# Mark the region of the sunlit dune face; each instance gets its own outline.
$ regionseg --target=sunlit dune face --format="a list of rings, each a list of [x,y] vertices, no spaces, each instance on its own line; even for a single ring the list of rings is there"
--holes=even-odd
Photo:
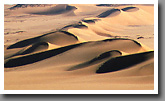
[[[154,5],[132,4],[49,4],[18,4],[5,6],[4,17],[4,71],[4,80],[5,90],[153,90],[154,88]]]

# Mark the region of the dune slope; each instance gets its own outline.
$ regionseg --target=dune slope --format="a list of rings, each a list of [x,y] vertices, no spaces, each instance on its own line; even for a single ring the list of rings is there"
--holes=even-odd
[[[5,32],[4,53],[4,80],[5,90],[150,90],[154,89],[154,11],[154,5],[130,4],[128,5],[120,4],[53,4],[49,5],[45,4],[17,4],[19,5],[7,6],[5,8]]]

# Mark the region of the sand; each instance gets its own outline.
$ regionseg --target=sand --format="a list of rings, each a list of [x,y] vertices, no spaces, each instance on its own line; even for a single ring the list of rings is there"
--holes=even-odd
[[[118,4],[120,5],[76,4],[52,4],[48,5],[40,4],[26,4],[24,5],[5,5],[4,14],[4,68],[4,82],[5,90],[153,90],[154,88],[154,5],[146,5],[138,4],[126,5]]]

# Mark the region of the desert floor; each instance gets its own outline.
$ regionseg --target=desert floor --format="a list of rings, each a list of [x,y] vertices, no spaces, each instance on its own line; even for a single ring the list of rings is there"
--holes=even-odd
[[[150,90],[154,89],[154,5],[133,4],[131,5],[103,4],[56,4],[46,5],[42,4],[38,5],[33,5],[27,4],[25,5],[4,5],[4,62],[4,80],[5,90]]]

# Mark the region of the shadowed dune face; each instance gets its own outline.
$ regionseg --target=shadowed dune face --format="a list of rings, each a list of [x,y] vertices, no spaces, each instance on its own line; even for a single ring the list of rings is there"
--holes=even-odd
[[[127,7],[120,10],[127,12],[131,12],[138,11],[140,9],[136,7]]]
[[[90,20],[82,20],[83,22],[88,23],[94,23],[100,19],[92,19]]]
[[[74,15],[73,11],[77,8],[76,7],[67,5],[68,4],[58,4],[60,5],[56,5],[55,7],[52,7],[48,9],[43,11],[33,12],[28,12],[31,14],[46,15],[55,15],[59,14],[70,13]]]
[[[74,35],[68,32],[64,31],[57,31],[53,32],[47,33],[46,34],[33,38],[28,39],[20,41],[14,44],[9,46],[7,49],[19,48],[23,47],[39,42],[48,42],[52,44],[61,45],[67,45],[75,43],[78,41],[78,38]]]
[[[46,90],[74,90],[72,89],[81,90],[104,90],[117,90],[115,89],[123,90],[154,89],[154,53],[153,48],[154,30],[154,5],[123,4],[84,4],[86,5],[78,4],[53,4],[49,5],[31,4],[18,4],[8,9],[9,7],[5,9],[5,27],[4,31],[5,37],[4,61],[5,79],[5,90],[16,89],[27,90],[31,89]],[[16,33],[20,31],[23,33]]]
[[[35,43],[30,46],[27,47],[13,54],[8,56],[9,55],[5,56],[5,59],[15,56],[20,55],[30,54],[31,53],[40,51],[48,49],[49,46],[48,43],[44,42],[37,42],[39,43]]]
[[[118,16],[116,15],[120,14],[121,10],[120,12],[120,9],[112,9],[108,10],[104,12],[97,16],[99,18],[111,17]]]
[[[34,37],[36,38],[27,39],[20,41],[7,47],[7,49],[20,48],[30,45],[36,42],[38,42],[39,37]]]
[[[142,48],[141,44],[136,41],[128,39],[120,38],[116,38],[114,39],[109,39],[103,40],[103,44],[104,42],[105,44],[111,46],[109,47],[113,47],[114,50],[119,50],[120,52],[120,50],[127,53],[137,52],[138,51]],[[129,47],[126,46],[130,45],[129,46]],[[125,48],[126,47],[128,48]]]
[[[61,30],[68,30],[70,28],[88,28],[88,27],[80,22],[76,24],[74,24],[68,25],[60,29]]]
[[[111,50],[113,51],[109,51],[102,54],[95,58],[90,61],[91,62],[95,61],[96,60],[100,60],[110,57],[119,56],[123,54],[119,51],[117,50]]]
[[[30,54],[31,55],[9,58],[10,59],[6,60],[5,65],[6,68],[15,67],[24,65],[29,64],[43,60],[47,58],[49,58],[68,51],[70,54],[70,51],[75,58],[76,53],[83,61],[89,59],[98,54],[100,54],[107,51],[112,50],[118,50],[120,51],[110,51],[110,53],[113,53],[112,56],[117,54],[121,54],[120,50],[127,53],[132,53],[137,52],[142,48],[140,44],[135,41],[128,39],[105,39],[107,40],[95,41],[82,43],[68,46],[56,49],[46,51],[38,53]],[[102,60],[100,59],[106,57],[105,55],[109,56],[109,52],[106,53],[101,55],[102,56],[97,57],[97,59]],[[100,49],[96,52],[93,52],[97,49]],[[74,52],[77,50],[82,50],[78,52]],[[128,48],[124,48],[129,45],[130,47]],[[83,54],[85,55],[80,55]],[[92,59],[91,61],[93,61]],[[26,54],[26,51],[25,52]],[[23,62],[20,62],[21,61]]]
[[[115,7],[122,6],[133,5],[131,4],[98,4],[95,6],[100,6],[111,7]]]
[[[68,69],[67,71],[70,71],[79,69],[87,67],[91,65],[93,65],[104,60],[108,58],[117,57],[115,56],[120,56],[123,54],[119,51],[117,50],[113,50],[111,51],[110,51],[103,53],[100,55],[94,58],[89,61],[83,63],[75,66]]]
[[[55,49],[47,51],[42,52],[29,55],[17,57],[15,58],[11,58],[10,60],[10,58],[5,61],[5,65],[3,65],[7,68],[16,67],[16,66],[20,66],[36,62],[49,58],[53,56],[55,56],[68,50],[80,45],[81,44],[75,44],[77,45],[73,45],[64,47],[57,49]]]
[[[67,45],[75,43],[78,41],[78,38],[72,34],[68,32],[62,31],[61,32],[57,32],[49,34],[44,36],[39,39],[41,41],[48,42],[52,44],[59,45]]]
[[[154,57],[154,52],[152,51],[148,52],[146,52],[142,53],[129,55],[120,57],[113,58],[109,60],[100,66],[96,72],[97,73],[104,73],[116,71],[127,68],[129,67],[145,61]]]
[[[20,54],[21,55],[27,54],[39,51],[48,49],[49,46],[48,43],[44,42],[38,42],[40,43],[36,43],[29,47],[24,49]]]
[[[48,4],[18,4],[14,5],[14,6],[9,8],[10,10],[14,10],[20,8],[35,7],[40,7],[51,6]]]

